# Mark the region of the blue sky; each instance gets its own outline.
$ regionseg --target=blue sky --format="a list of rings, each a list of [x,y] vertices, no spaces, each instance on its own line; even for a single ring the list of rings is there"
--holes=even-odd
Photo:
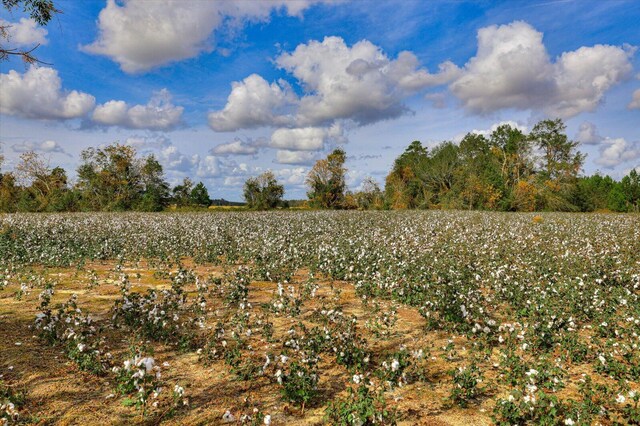
[[[240,200],[244,179],[271,168],[286,186],[288,199],[305,197],[304,178],[312,163],[338,145],[348,151],[349,185],[355,190],[366,176],[373,176],[382,184],[392,162],[413,139],[431,146],[443,140],[458,140],[469,131],[485,132],[505,121],[529,130],[537,120],[548,117],[564,118],[569,136],[581,142],[580,149],[588,154],[584,172],[600,171],[618,178],[640,163],[640,55],[636,50],[640,43],[640,2],[633,0],[579,1],[353,1],[275,0],[163,2],[151,0],[110,1],[94,0],[85,1],[57,0],[55,6],[64,11],[43,28],[32,25],[19,10],[0,12],[1,25],[10,25],[10,39],[2,44],[26,48],[41,43],[36,56],[45,63],[32,68],[15,59],[0,62],[0,142],[6,168],[11,168],[25,150],[36,150],[74,174],[82,149],[117,142],[132,144],[140,153],[153,153],[161,160],[172,184],[187,176],[205,182],[213,197]]]

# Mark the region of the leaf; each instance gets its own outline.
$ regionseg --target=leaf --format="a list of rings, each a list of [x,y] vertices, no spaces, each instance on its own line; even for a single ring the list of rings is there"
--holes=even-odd
[[[130,407],[135,405],[136,403],[137,402],[133,399],[129,398],[125,398],[122,402],[122,405],[126,407]]]

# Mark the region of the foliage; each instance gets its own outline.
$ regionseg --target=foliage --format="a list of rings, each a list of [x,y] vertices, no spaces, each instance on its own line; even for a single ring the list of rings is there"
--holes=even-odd
[[[147,211],[155,211],[162,210],[168,203],[168,185],[164,180],[162,167],[152,155],[145,158],[138,158],[135,149],[129,146],[116,143],[101,149],[89,148],[81,153],[82,164],[77,169],[78,179],[76,188],[80,195],[82,208],[86,210],[99,210],[116,211],[137,209]]]
[[[338,425],[353,426],[386,425],[395,425],[397,416],[393,409],[388,408],[382,391],[376,392],[363,381],[367,380],[360,376],[356,375],[354,379],[357,383],[355,387],[351,386],[347,388],[347,394],[345,398],[335,400],[329,403],[325,411],[325,421],[331,424]]]
[[[488,136],[469,132],[458,144],[446,141],[428,149],[418,141],[413,141],[395,161],[385,180],[384,190],[372,177],[365,178],[357,192],[348,191],[345,178],[347,170],[344,166],[347,154],[341,149],[336,149],[325,158],[317,161],[307,176],[308,198],[307,206],[324,209],[350,209],[369,210],[392,209],[451,209],[517,211],[607,211],[626,212],[640,211],[640,175],[635,168],[619,181],[602,175],[580,176],[585,156],[577,151],[578,143],[567,138],[562,120],[545,120],[536,124],[528,135],[507,123],[498,127]],[[0,172],[0,212],[109,211],[137,210],[142,211],[162,211],[172,202],[181,210],[196,210],[214,204],[230,204],[221,200],[211,200],[203,182],[194,183],[188,176],[170,191],[161,165],[153,155],[140,158],[132,146],[113,144],[101,149],[89,148],[81,153],[82,164],[77,168],[78,182],[73,186],[69,184],[65,170],[50,166],[44,157],[33,152],[24,153],[19,164],[10,172]],[[298,202],[283,201],[284,189],[271,171],[245,181],[243,194],[249,209],[263,210],[302,204]]]
[[[344,207],[344,202],[346,186],[345,178],[346,170],[344,166],[346,159],[346,154],[344,150],[337,148],[328,155],[327,158],[317,161],[307,176],[306,182],[309,189],[308,196],[311,204],[316,207],[331,209],[338,209]]]
[[[263,210],[272,209],[278,207],[282,202],[282,198],[284,194],[284,186],[279,184],[273,172],[267,171],[256,177],[250,178],[245,182],[243,191],[245,202],[250,209]]]
[[[0,378],[0,422],[3,424],[10,424],[19,420],[20,416],[19,411],[26,405],[26,393],[22,390],[17,390],[10,386],[4,383],[4,381]]]
[[[200,182],[194,186],[189,195],[189,198],[192,205],[208,207],[211,202],[207,189],[203,183]]]
[[[483,393],[483,389],[480,385],[483,380],[481,373],[478,367],[475,363],[470,364],[472,365],[460,367],[450,373],[453,381],[453,386],[449,397],[452,402],[462,407],[465,407]]]
[[[445,141],[429,150],[418,141],[412,142],[396,160],[386,180],[385,197],[387,207],[395,209],[430,208],[535,211],[543,210],[562,211],[591,211],[603,205],[603,201],[594,202],[593,198],[605,199],[606,208],[617,211],[626,211],[634,209],[637,202],[637,183],[632,177],[626,178],[627,186],[611,180],[612,185],[599,187],[583,183],[584,178],[578,176],[586,156],[576,151],[578,143],[567,138],[563,121],[559,120],[543,120],[536,124],[529,135],[509,125],[501,125],[488,136],[474,133],[467,134],[458,145]]]

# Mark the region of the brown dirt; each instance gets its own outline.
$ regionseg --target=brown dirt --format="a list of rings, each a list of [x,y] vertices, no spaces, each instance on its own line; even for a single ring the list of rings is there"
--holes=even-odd
[[[159,420],[157,416],[142,417],[133,407],[123,407],[121,396],[109,397],[116,391],[110,377],[102,378],[80,371],[74,363],[67,359],[59,347],[52,347],[36,337],[32,325],[37,312],[39,288],[35,288],[18,301],[12,295],[20,287],[16,281],[0,292],[0,378],[14,388],[28,390],[26,407],[22,411],[22,418],[33,424],[79,425],[92,424],[157,424]],[[323,425],[324,402],[343,395],[351,374],[327,358],[322,361],[320,386],[323,403],[307,407],[303,415],[298,408],[282,402],[275,386],[264,377],[250,382],[236,381],[223,360],[206,365],[195,354],[179,352],[165,345],[153,344],[157,365],[167,362],[170,366],[163,369],[163,380],[168,384],[179,383],[185,387],[190,406],[178,412],[175,417],[163,420],[163,424],[199,425],[222,424],[222,415],[227,409],[235,413],[250,413],[255,406],[272,415],[274,425]],[[415,383],[387,392],[387,399],[390,405],[398,410],[401,425],[489,425],[492,403],[488,397],[466,410],[450,407],[445,401],[450,389],[448,371],[458,363],[443,360],[443,348],[449,337],[445,332],[425,332],[424,321],[415,309],[400,308],[395,334],[388,338],[377,339],[366,330],[363,323],[373,315],[356,297],[352,285],[334,281],[333,286],[341,290],[339,303],[345,313],[358,316],[361,330],[376,354],[398,349],[401,343],[413,348],[432,348],[428,364],[429,381]],[[76,269],[40,269],[36,271],[58,282],[52,303],[64,302],[73,293],[78,294],[78,305],[98,320],[109,321],[111,305],[118,296],[118,288],[113,282],[119,277],[112,262],[86,264],[81,272]],[[149,288],[164,288],[169,285],[167,280],[154,277],[153,270],[144,261],[134,265],[127,265],[124,271],[131,277],[132,290],[143,291]],[[109,330],[105,334],[115,360],[123,359],[131,338],[122,330]],[[250,300],[257,310],[260,303],[268,302],[276,288],[276,283],[255,281],[250,288]],[[319,281],[318,297],[305,305],[300,318],[306,318],[312,309],[328,302],[335,303],[328,282]],[[225,271],[222,267],[197,265],[196,271],[199,276],[222,276]],[[292,323],[291,319],[272,317],[277,334],[285,332]],[[100,285],[89,289],[89,271],[96,271]],[[455,342],[461,359],[465,357],[464,339],[456,337]],[[300,282],[307,278],[306,271],[299,271],[294,280]],[[266,346],[267,342],[255,342]]]

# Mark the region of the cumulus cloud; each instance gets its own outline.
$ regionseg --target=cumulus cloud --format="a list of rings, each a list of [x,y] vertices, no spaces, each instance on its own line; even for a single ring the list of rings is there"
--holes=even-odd
[[[476,55],[468,61],[461,73],[449,86],[453,94],[460,99],[465,107],[472,112],[484,114],[507,108],[540,110],[548,115],[568,118],[586,111],[593,111],[602,102],[607,91],[613,86],[628,78],[633,70],[630,60],[636,50],[629,47],[598,45],[591,47],[582,47],[577,50],[563,53],[555,62],[551,60],[542,40],[543,35],[525,22],[517,21],[506,25],[484,27],[477,32],[478,46]]]
[[[334,122],[331,126],[325,127],[310,127],[287,129],[289,128],[281,128],[274,131],[270,140],[269,146],[276,149],[292,151],[318,151],[323,149],[328,146],[333,146],[345,144],[349,141],[345,135],[345,130],[341,122]]]
[[[13,70],[5,74],[0,74],[0,87],[2,87],[2,95],[0,99],[0,113],[28,118],[45,119],[69,119],[81,117],[87,114],[95,106],[95,98],[88,94],[74,90],[70,91],[62,91],[62,82],[56,70],[52,68],[31,66],[23,75]]]
[[[576,135],[575,139],[583,144],[592,145],[598,144],[603,138],[598,132],[597,128],[593,123],[587,122],[583,122],[579,127],[578,133]]]
[[[271,139],[270,146],[274,148],[290,150],[313,151],[321,150],[324,147],[324,143],[327,132],[325,128],[310,127],[304,128],[288,129],[284,128],[278,129],[272,134]]]
[[[451,63],[442,64],[438,74],[430,74],[424,69],[419,68],[418,59],[410,52],[401,52],[397,59],[391,59],[377,46],[366,40],[360,41],[349,48],[341,37],[327,37],[322,41],[312,41],[298,46],[293,52],[281,54],[276,60],[277,65],[294,76],[305,91],[305,95],[301,98],[298,113],[298,124],[302,126],[312,126],[330,122],[337,119],[350,119],[359,124],[367,124],[396,117],[407,111],[403,103],[403,99],[419,90],[447,82],[457,74],[457,68]]]
[[[39,26],[33,19],[27,18],[22,18],[17,22],[10,22],[0,18],[0,27],[4,27],[8,39],[12,44],[20,46],[27,46],[32,47],[37,44],[44,45],[48,44],[47,35],[47,30]]]
[[[222,172],[222,168],[220,160],[217,156],[208,155],[201,159],[199,157],[197,160],[196,175],[200,178],[209,178],[216,177],[220,176]]]
[[[312,164],[317,161],[318,157],[314,152],[306,151],[299,151],[281,150],[276,151],[276,162],[280,164],[299,165],[308,165]]]
[[[308,171],[308,169],[304,167],[297,167],[293,168],[285,168],[274,171],[275,176],[282,182],[286,185],[294,185],[298,186],[304,184]]]
[[[153,154],[166,171],[170,182],[177,184],[186,176],[195,177],[204,181],[212,179],[221,179],[227,177],[245,177],[259,170],[244,163],[239,163],[222,155],[216,154],[212,150],[206,155],[195,154],[191,155],[185,153],[168,138],[164,135],[158,134],[149,135],[134,135],[126,139],[125,143],[135,148],[144,155]],[[262,146],[266,145],[266,139],[248,140],[252,146]]]
[[[627,108],[630,109],[640,109],[640,89],[638,89],[633,92],[632,97],[632,101],[628,104]]]
[[[243,181],[248,176],[260,171],[260,168],[256,167],[252,167],[245,163],[238,163],[233,160],[220,157],[213,155],[209,155],[197,159],[196,176],[206,179],[224,177],[226,182],[225,185],[230,185],[230,182]]]
[[[20,143],[11,146],[13,152],[18,153],[22,153],[31,151],[43,153],[56,153],[67,154],[61,146],[56,141],[50,140],[45,140],[47,141],[40,142],[24,141]]]
[[[402,100],[425,88],[447,83],[459,74],[459,69],[449,61],[441,64],[438,73],[432,74],[420,67],[417,58],[410,52],[401,52],[396,59],[391,59],[377,46],[366,40],[361,41],[350,47],[339,37],[327,37],[322,41],[311,41],[306,44],[300,44],[292,53],[283,53],[276,58],[275,64],[289,73],[304,92],[300,99],[285,81],[281,80],[270,84],[256,73],[234,84],[224,109],[209,114],[209,126],[216,131],[227,131],[268,126],[304,129],[324,127],[328,128],[338,120],[349,120],[361,125],[396,117],[408,111]]]
[[[167,89],[162,89],[154,94],[150,100],[146,105],[141,105],[129,106],[126,102],[122,101],[112,100],[97,106],[94,111],[92,117],[93,121],[98,124],[110,126],[117,126],[132,129],[171,130],[180,124],[182,115],[184,108],[171,104],[171,95]]]
[[[151,135],[145,135],[147,136],[135,135],[131,136],[125,139],[125,144],[133,147],[139,150],[147,150],[154,149],[158,150],[167,146],[171,145],[170,139],[163,135],[155,134]]]
[[[622,138],[607,138],[603,140],[600,150],[600,154],[599,158],[595,160],[596,164],[612,169],[621,164],[640,158],[640,142],[629,142]]]
[[[158,150],[157,157],[159,162],[168,170],[182,172],[189,172],[195,167],[199,165],[200,159],[199,155],[188,156],[182,153],[175,145],[170,144]]]
[[[230,131],[276,125],[286,125],[292,123],[292,118],[283,111],[289,106],[297,102],[296,97],[288,84],[282,80],[276,83],[269,83],[259,75],[252,74],[240,82],[233,82],[231,92],[228,97],[226,105],[223,110],[210,113],[208,117],[210,127],[217,131]]]
[[[212,34],[224,24],[226,18],[231,18],[236,27],[244,21],[267,21],[272,11],[284,9],[290,16],[300,16],[304,9],[319,1],[303,0],[242,1],[228,0],[187,2],[180,0],[155,1],[129,0],[121,3],[114,0],[108,0],[98,19],[98,37],[94,42],[83,47],[86,52],[107,56],[119,64],[122,70],[129,73],[143,72],[155,67],[197,56],[202,52],[211,52],[215,45]]]
[[[265,145],[266,141],[262,139],[242,141],[241,139],[237,138],[230,142],[221,144],[220,144],[209,151],[214,155],[224,156],[233,155],[254,155],[258,153],[259,148]]]

